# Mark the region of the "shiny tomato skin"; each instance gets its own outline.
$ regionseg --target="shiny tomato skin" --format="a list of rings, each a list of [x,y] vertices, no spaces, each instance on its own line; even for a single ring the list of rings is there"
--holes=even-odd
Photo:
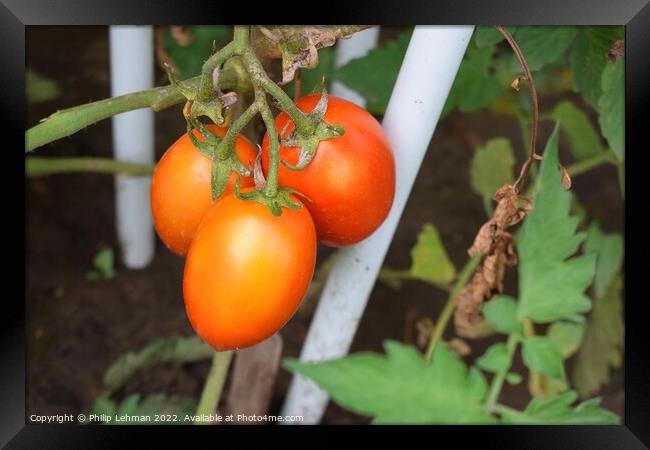
[[[354,244],[368,237],[383,223],[391,208],[395,191],[395,162],[389,142],[379,122],[364,109],[350,102],[330,95],[324,121],[342,126],[346,129],[343,136],[324,140],[319,143],[314,158],[306,168],[300,171],[292,171],[280,164],[278,177],[279,185],[293,188],[309,197],[314,202],[304,201],[315,223],[319,241],[332,247],[342,247]],[[311,112],[320,98],[318,93],[299,98],[295,105],[304,112]],[[296,165],[300,150],[296,147],[286,147],[280,146],[280,159]],[[284,137],[293,130],[294,126],[287,114],[283,112],[276,117],[276,128],[280,133],[289,121]],[[267,134],[262,143],[263,168],[268,174],[269,156],[269,142]]]
[[[273,216],[267,207],[261,203],[239,199],[232,193],[218,200],[205,215],[187,254],[183,283],[185,308],[192,327],[201,338],[218,351],[238,349],[254,345],[270,337],[283,327],[297,310],[310,284],[315,267],[317,240],[313,222],[307,209],[303,208],[295,210],[283,208],[280,216]]]
[[[180,256],[184,256],[203,216],[212,204],[211,193],[211,161],[195,148],[187,133],[171,145],[157,164],[151,179],[150,202],[154,225],[160,238],[170,250]],[[236,139],[235,152],[245,166],[255,161],[257,149],[250,141],[240,134]],[[233,191],[237,176],[233,171],[228,181],[225,193]],[[212,124],[207,126],[215,135],[222,136],[226,133],[226,129]],[[241,185],[245,187],[255,185],[252,177],[242,177]],[[195,135],[203,142],[203,138],[195,129]]]

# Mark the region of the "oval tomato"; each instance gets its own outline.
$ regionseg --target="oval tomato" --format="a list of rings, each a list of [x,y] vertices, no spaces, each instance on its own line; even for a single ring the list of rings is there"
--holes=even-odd
[[[320,141],[314,158],[306,168],[300,171],[293,171],[279,164],[278,185],[293,188],[309,197],[313,202],[304,202],[312,216],[320,241],[327,245],[338,247],[352,245],[366,238],[382,224],[391,209],[395,191],[395,163],[389,143],[381,125],[370,113],[355,104],[330,95],[327,109],[324,118],[327,123],[343,126],[346,130],[342,136]],[[295,104],[304,112],[311,112],[321,97],[317,93],[300,98]],[[298,162],[299,148],[280,146],[280,159],[294,165]],[[287,113],[281,112],[276,119],[276,130],[282,130],[289,121],[284,137],[295,128]],[[262,146],[264,171],[268,174],[269,154],[269,140],[266,134]]]
[[[197,228],[203,216],[212,204],[211,193],[211,160],[195,148],[186,132],[182,137],[172,144],[157,164],[151,179],[150,201],[155,229],[161,239],[170,250],[181,256],[185,255]],[[257,149],[245,136],[239,135],[236,140],[235,147],[236,154],[245,165],[255,161]],[[225,135],[226,129],[212,124],[207,126],[213,133],[219,136]],[[238,174],[231,173],[225,192],[232,192]],[[255,183],[251,177],[242,177],[241,186],[251,186]],[[203,142],[203,138],[198,131],[194,130],[195,135]]]
[[[283,208],[281,216],[273,216],[266,206],[258,202],[240,199],[233,193],[221,198],[209,209],[201,223],[187,255],[183,283],[183,291],[187,315],[196,333],[218,351],[242,348],[256,344],[273,335],[292,317],[304,297],[313,275],[316,258],[316,232],[309,212],[304,208],[294,210]]]

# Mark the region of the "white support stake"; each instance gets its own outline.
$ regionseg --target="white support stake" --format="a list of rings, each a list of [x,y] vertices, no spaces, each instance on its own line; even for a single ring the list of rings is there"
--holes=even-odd
[[[341,250],[326,282],[299,359],[304,362],[320,361],[343,357],[347,354],[375,282],[443,108],[473,31],[474,26],[417,26],[413,33],[384,117],[383,126],[391,143],[395,156],[397,180],[395,198],[389,217],[372,236],[358,244]],[[292,381],[281,413],[286,416],[302,416],[304,420],[293,423],[316,424],[321,420],[329,399],[328,394],[306,378],[296,375]]]
[[[155,241],[149,199],[150,177],[132,177],[116,175],[116,197],[115,201],[118,238],[120,242],[123,261],[126,267],[136,269],[145,267],[153,258]],[[111,81],[111,95],[116,96],[151,88],[154,84],[154,41],[153,28],[149,26],[109,26]],[[114,116],[112,120],[114,156],[116,160],[133,163],[150,164],[154,163],[154,112],[150,109],[139,109]]]
[[[336,47],[335,68],[341,67],[346,64],[351,60],[365,56],[368,52],[376,47],[378,42],[380,27],[376,26],[354,34],[350,38],[338,40]],[[356,91],[339,81],[333,81],[331,91],[332,95],[345,99],[358,105],[364,107],[367,103],[365,98]]]

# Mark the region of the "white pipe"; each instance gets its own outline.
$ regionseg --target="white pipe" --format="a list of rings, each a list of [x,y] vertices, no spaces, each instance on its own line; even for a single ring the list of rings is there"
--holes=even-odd
[[[126,267],[136,269],[145,267],[153,258],[155,241],[149,201],[150,177],[132,177],[116,175],[116,210],[117,232],[121,247],[121,256]],[[149,26],[109,26],[111,81],[111,96],[117,96],[154,87],[154,41],[153,28]],[[141,109],[120,114],[112,118],[114,156],[116,160],[134,163],[152,164],[154,160],[154,118],[152,109]]]
[[[474,26],[417,26],[414,31],[389,102],[383,123],[395,155],[397,180],[395,198],[389,217],[372,236],[358,244],[340,251],[337,260],[326,282],[300,356],[300,361],[309,362],[340,358],[347,354],[410,192],[473,31]],[[305,424],[319,424],[329,399],[327,393],[305,378],[296,374],[292,381],[281,414],[303,416]]]
[[[338,68],[346,64],[351,60],[365,56],[370,50],[374,49],[377,45],[380,29],[379,25],[354,34],[349,39],[342,39],[338,41],[336,46],[335,67]],[[360,106],[365,107],[366,103],[366,99],[356,91],[339,81],[334,81],[331,90],[332,95],[348,100]]]

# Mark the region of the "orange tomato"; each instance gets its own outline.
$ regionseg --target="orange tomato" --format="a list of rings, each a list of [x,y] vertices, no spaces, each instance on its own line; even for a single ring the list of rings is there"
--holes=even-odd
[[[395,166],[393,154],[386,136],[379,122],[364,109],[350,102],[330,95],[324,118],[327,123],[343,126],[346,130],[342,136],[320,141],[313,160],[304,170],[293,171],[279,164],[278,185],[294,188],[314,201],[304,203],[312,215],[319,239],[324,244],[336,247],[352,245],[366,238],[382,224],[391,209],[395,191]],[[280,145],[280,159],[294,165],[298,162],[299,148]],[[320,98],[319,93],[301,97],[295,104],[304,112],[311,112]],[[275,123],[277,130],[282,130],[289,121],[284,137],[295,128],[287,113],[283,112],[277,116]],[[266,134],[262,144],[263,169],[268,173],[269,157],[269,140]]]
[[[160,238],[171,251],[181,256],[185,255],[203,216],[212,204],[211,193],[211,161],[196,148],[186,133],[172,144],[157,164],[151,179],[150,204],[155,228]],[[236,154],[245,165],[255,161],[257,149],[245,136],[239,135],[236,140],[235,147]],[[210,131],[219,136],[225,135],[226,129],[212,124],[207,126]],[[237,176],[233,171],[228,181],[226,193],[233,191]],[[242,177],[241,186],[253,186],[255,181],[249,177]],[[194,129],[195,135],[203,142],[203,137]]]
[[[187,255],[183,283],[184,298],[187,315],[196,333],[218,351],[247,347],[263,341],[281,329],[297,310],[309,286],[315,268],[317,240],[313,222],[307,209],[282,209],[281,216],[273,216],[266,206],[258,202],[240,199],[233,193],[221,198],[209,209],[201,223]]]

